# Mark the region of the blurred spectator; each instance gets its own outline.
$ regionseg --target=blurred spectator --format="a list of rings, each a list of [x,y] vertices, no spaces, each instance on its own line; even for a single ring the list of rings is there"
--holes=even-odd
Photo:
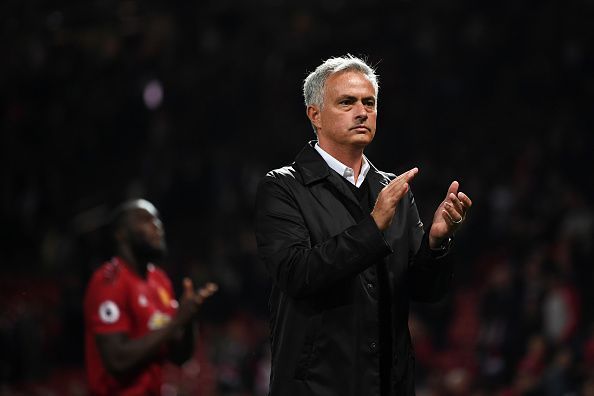
[[[550,341],[557,345],[567,344],[575,336],[579,319],[579,303],[576,290],[570,283],[563,279],[563,275],[555,271],[550,274],[548,280],[549,284],[543,302],[543,327],[544,333]]]

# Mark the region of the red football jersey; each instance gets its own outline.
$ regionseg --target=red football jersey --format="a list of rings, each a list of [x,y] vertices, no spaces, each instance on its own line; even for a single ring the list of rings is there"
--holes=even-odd
[[[141,337],[150,331],[159,329],[169,322],[175,314],[178,303],[173,297],[173,290],[169,278],[163,271],[151,264],[147,266],[146,278],[143,278],[131,270],[122,259],[117,257],[105,263],[95,271],[88,285],[84,302],[86,367],[91,395],[159,395],[162,383],[161,370],[165,358],[164,354],[145,365],[138,372],[126,379],[116,379],[106,371],[96,345],[95,334],[125,333],[132,339]]]

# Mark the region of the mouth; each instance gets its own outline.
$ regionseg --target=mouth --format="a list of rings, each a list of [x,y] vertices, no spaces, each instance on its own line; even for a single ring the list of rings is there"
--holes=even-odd
[[[349,129],[351,130],[359,133],[363,133],[370,132],[370,130],[367,126],[363,125],[358,125],[351,128]]]

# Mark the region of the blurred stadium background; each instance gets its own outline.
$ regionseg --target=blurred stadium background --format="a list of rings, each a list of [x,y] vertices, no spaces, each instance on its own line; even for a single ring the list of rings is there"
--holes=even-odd
[[[270,281],[257,259],[252,228],[252,209],[257,181],[268,170],[291,161],[307,140],[314,138],[304,113],[300,89],[303,78],[325,58],[348,53],[367,56],[380,75],[379,130],[366,155],[381,169],[399,172],[416,165],[421,172],[412,186],[426,224],[452,178],[458,179],[476,205],[452,252],[457,256],[456,286],[450,297],[436,306],[416,306],[411,321],[417,353],[419,395],[594,395],[594,264],[593,151],[594,57],[594,1],[382,1],[323,0],[294,3],[281,0],[172,2],[125,0],[66,1],[4,0],[0,5],[0,218],[0,395],[84,395],[82,297],[89,273],[107,257],[103,226],[110,209],[125,198],[146,197],[162,211],[170,253],[165,266],[177,285],[186,273],[199,283],[213,279],[222,290],[204,307],[199,348],[194,360],[180,369],[168,368],[167,395],[265,395],[268,375],[267,298]]]

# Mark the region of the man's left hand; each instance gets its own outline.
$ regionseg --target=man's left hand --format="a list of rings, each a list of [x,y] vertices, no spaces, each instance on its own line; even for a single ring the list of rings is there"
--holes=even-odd
[[[435,213],[429,236],[429,246],[433,249],[438,249],[442,244],[444,240],[453,236],[455,232],[465,220],[468,211],[472,205],[472,201],[466,194],[458,191],[459,185],[458,181],[453,181],[450,186],[443,202],[438,207]]]

